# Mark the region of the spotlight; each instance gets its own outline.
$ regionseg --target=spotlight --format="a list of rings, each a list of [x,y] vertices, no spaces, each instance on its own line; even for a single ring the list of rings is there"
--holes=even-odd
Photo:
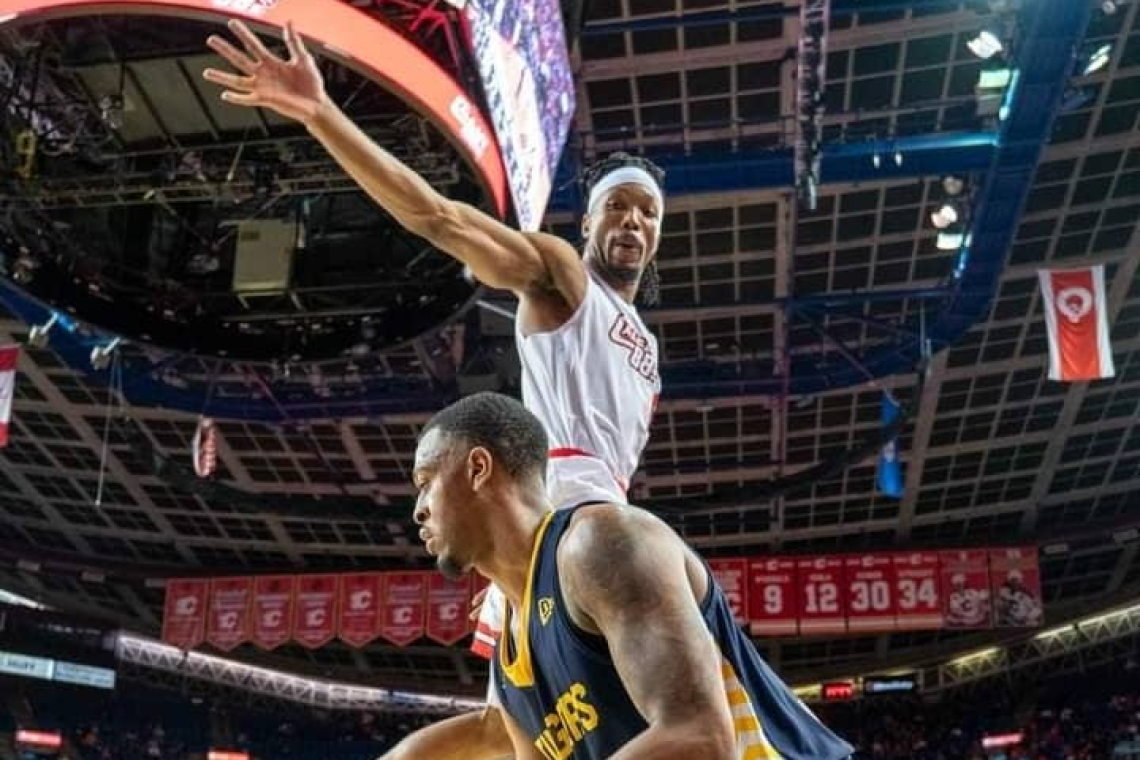
[[[36,325],[31,328],[28,335],[28,345],[37,348],[43,348],[47,345],[50,331],[58,320],[59,315],[53,312],[48,321],[42,325]]]
[[[113,353],[121,343],[121,337],[116,337],[108,343],[104,345],[94,347],[90,355],[90,362],[93,368],[98,371],[104,370],[109,366]]]
[[[966,235],[961,229],[954,231],[943,231],[938,234],[936,242],[936,246],[938,250],[951,251],[960,249],[966,241]]]
[[[904,161],[903,156],[897,149],[894,153],[893,158],[894,162],[897,167],[901,167]]]
[[[941,180],[943,191],[949,196],[957,196],[964,190],[964,183],[962,179],[952,175],[948,175]]]
[[[994,66],[985,68],[979,72],[979,77],[976,86],[977,90],[988,90],[992,91],[1003,90],[1008,86],[1012,78],[1012,70],[1005,66]]]
[[[1100,6],[1103,13],[1107,16],[1114,15],[1117,10],[1118,10],[1119,4],[1113,0],[1104,0]]]
[[[1081,69],[1082,75],[1086,76],[1094,73],[1106,67],[1110,60],[1112,48],[1111,44],[1107,43],[1099,46],[1089,54],[1082,61]]]
[[[945,229],[959,220],[959,214],[957,209],[953,203],[947,202],[941,205],[936,211],[931,214],[931,220],[934,227],[941,230]]]
[[[995,33],[988,29],[984,29],[975,37],[967,42],[967,46],[974,55],[982,59],[988,59],[1001,52],[1004,48],[1003,44]]]
[[[881,157],[877,151],[873,154],[872,161],[873,166],[877,169],[881,167]]]

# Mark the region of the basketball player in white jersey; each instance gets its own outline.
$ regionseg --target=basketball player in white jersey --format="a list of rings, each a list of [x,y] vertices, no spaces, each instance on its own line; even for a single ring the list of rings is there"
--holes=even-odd
[[[229,24],[242,49],[214,35],[207,44],[239,71],[236,75],[208,68],[204,78],[226,88],[221,97],[229,103],[270,109],[302,123],[359,185],[403,226],[465,264],[482,284],[512,291],[519,299],[515,333],[521,360],[524,405],[542,421],[552,445],[547,479],[550,503],[562,508],[593,501],[626,503],[626,491],[645,444],[660,385],[657,369],[657,344],[632,306],[639,291],[656,300],[656,257],[663,206],[660,170],[649,162],[625,155],[613,156],[588,174],[589,196],[581,231],[586,241],[584,255],[558,236],[516,231],[479,210],[440,195],[421,177],[370,140],[327,96],[316,63],[291,25],[285,31],[288,60],[272,54],[248,28],[236,21]],[[421,730],[397,746],[386,758],[492,758],[505,730],[500,712],[492,706],[481,712],[458,716]],[[487,594],[473,649],[488,657],[502,623],[502,598]],[[527,756],[526,747],[516,747],[517,757]]]

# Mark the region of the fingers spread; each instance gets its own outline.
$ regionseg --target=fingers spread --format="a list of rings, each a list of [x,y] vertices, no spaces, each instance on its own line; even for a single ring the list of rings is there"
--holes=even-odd
[[[242,91],[249,91],[253,89],[254,85],[254,81],[252,77],[236,75],[210,68],[205,70],[203,74],[204,79],[211,82],[230,89]]]
[[[218,36],[214,35],[208,38],[207,45],[215,52],[222,57],[238,70],[246,74],[253,74],[257,68],[257,62],[251,59],[244,53],[236,48],[226,40]]]
[[[265,61],[277,58],[265,46],[257,36],[241,21],[236,19],[228,21],[228,27],[243,44],[247,53],[256,61]]]
[[[288,20],[285,27],[284,39],[288,50],[293,61],[301,61],[308,57],[309,53],[304,43],[296,30],[292,20]]]
[[[222,91],[221,99],[227,102],[239,105],[248,106],[260,106],[261,102],[254,93],[237,92],[230,90]]]

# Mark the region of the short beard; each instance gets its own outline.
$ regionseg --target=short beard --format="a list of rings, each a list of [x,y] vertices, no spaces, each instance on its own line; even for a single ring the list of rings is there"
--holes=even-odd
[[[624,268],[619,268],[611,266],[605,255],[596,255],[593,257],[599,274],[622,284],[632,284],[637,282],[642,273],[640,269],[635,270]]]
[[[465,568],[461,566],[454,560],[448,557],[440,556],[437,560],[437,569],[448,579],[454,581],[461,580],[466,573]]]

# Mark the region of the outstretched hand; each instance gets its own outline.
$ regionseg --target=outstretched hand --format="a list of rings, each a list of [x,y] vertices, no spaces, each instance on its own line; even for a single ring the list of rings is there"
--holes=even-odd
[[[202,72],[205,79],[226,88],[220,97],[227,102],[245,106],[268,108],[286,117],[307,123],[317,115],[326,97],[323,81],[315,60],[302,41],[291,21],[286,23],[284,39],[289,55],[287,60],[273,54],[243,22],[232,19],[227,26],[242,44],[240,50],[225,39],[214,34],[207,39],[208,46],[232,65],[240,74],[229,73],[210,68]]]

